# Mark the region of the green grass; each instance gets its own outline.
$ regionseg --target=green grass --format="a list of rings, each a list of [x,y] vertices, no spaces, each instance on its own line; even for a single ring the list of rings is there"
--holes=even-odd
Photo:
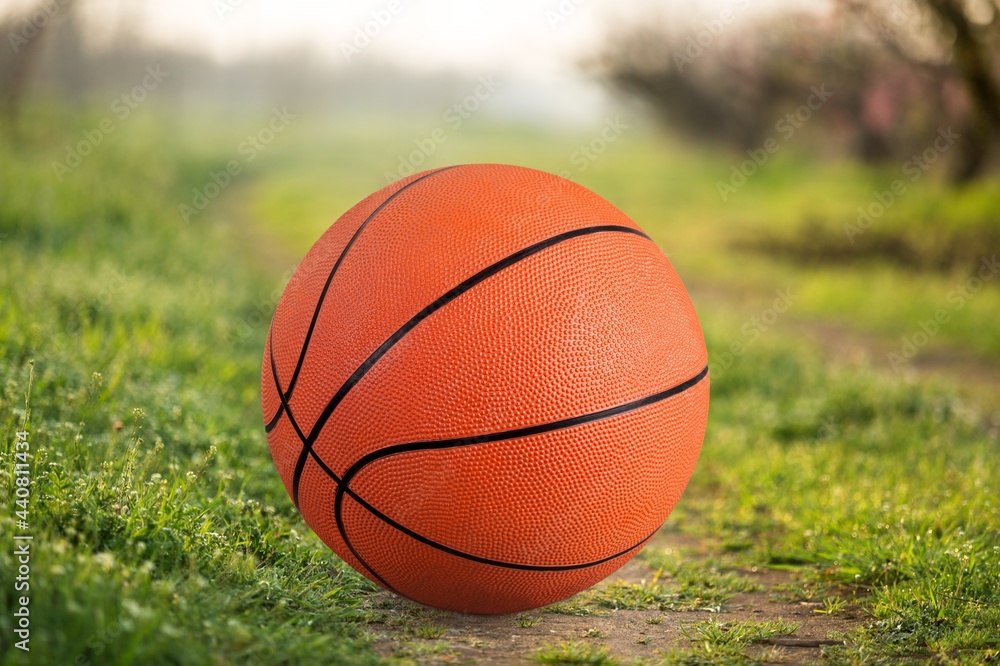
[[[652,581],[641,583],[614,581],[600,588],[594,588],[564,601],[546,607],[546,612],[573,615],[600,615],[619,610],[644,610],[683,611],[704,610],[718,612],[735,593],[759,590],[759,586],[747,577],[731,572],[720,572],[713,562],[685,560],[672,554],[653,550],[641,555],[657,573]]]
[[[527,628],[537,626],[541,621],[541,617],[527,613],[517,614],[515,618],[518,627],[523,628]]]
[[[799,624],[777,619],[761,621],[742,621],[725,623],[713,620],[701,621],[689,626],[682,626],[682,632],[692,642],[692,647],[674,647],[660,653],[662,666],[698,666],[702,664],[720,664],[738,666],[763,663],[785,661],[785,656],[776,648],[769,650],[757,650],[751,653],[746,648],[771,638],[792,634],[799,628]]]
[[[184,225],[175,210],[188,174],[183,157],[138,118],[60,184],[53,179],[49,160],[77,130],[25,145],[0,144],[0,284],[0,338],[4,340],[0,357],[0,484],[8,501],[14,486],[15,432],[24,423],[30,447],[31,497],[27,520],[34,547],[30,562],[31,664],[79,664],[375,662],[356,629],[371,585],[328,553],[302,524],[274,472],[261,431],[258,399],[260,328],[249,340],[229,344],[230,332],[246,321],[272,280],[234,249],[232,237],[214,224]],[[0,632],[3,636],[0,664],[24,663],[26,655],[12,646],[15,515],[9,500],[0,512]],[[25,406],[31,370],[30,417]]]
[[[582,665],[589,666],[616,666],[621,662],[612,656],[605,646],[597,646],[581,642],[562,642],[564,643],[546,645],[539,649],[532,655],[532,659],[538,663],[556,666]]]
[[[328,551],[295,513],[267,452],[258,405],[259,359],[272,297],[287,267],[261,263],[238,226],[225,222],[237,208],[294,257],[341,211],[384,183],[382,173],[419,131],[401,127],[382,133],[351,120],[334,129],[304,121],[292,128],[192,224],[184,224],[176,209],[230,154],[244,128],[213,125],[165,138],[157,117],[136,117],[59,184],[49,163],[93,118],[66,120],[43,112],[21,142],[0,142],[0,428],[0,485],[14,495],[15,432],[25,422],[31,451],[31,640],[33,664],[376,663],[371,625],[413,638],[395,657],[402,661],[452,655],[441,629],[420,609],[382,594]],[[997,421],[946,387],[823,362],[818,351],[778,325],[759,336],[729,368],[714,373],[710,424],[701,462],[668,527],[699,539],[714,552],[707,560],[655,549],[641,556],[655,574],[645,585],[620,583],[584,593],[546,610],[584,615],[643,608],[666,612],[723,607],[733,595],[756,585],[739,570],[750,566],[788,568],[797,581],[781,594],[825,602],[826,613],[840,608],[833,597],[853,593],[870,618],[827,656],[835,663],[888,663],[925,657],[972,664],[997,657],[1000,620],[1000,468]],[[711,351],[740,339],[742,322],[768,305],[775,289],[790,286],[800,295],[790,316],[816,316],[888,336],[907,333],[946,299],[962,270],[917,272],[874,257],[859,265],[804,264],[748,249],[741,242],[759,231],[790,238],[812,215],[836,227],[886,177],[844,164],[818,166],[784,154],[724,206],[715,195],[714,180],[727,173],[729,159],[702,153],[636,128],[577,178],[635,217],[659,241],[687,280],[724,291],[725,300],[697,302]],[[585,136],[469,124],[442,146],[428,166],[455,161],[512,161],[560,172]],[[929,346],[957,345],[996,360],[999,356],[1000,288],[988,285],[967,302]],[[936,211],[970,225],[998,211],[995,197],[980,189],[950,193],[929,180],[926,189],[894,205],[883,229]],[[12,645],[15,507],[8,501],[0,513],[0,664],[27,663]],[[700,649],[664,652],[663,663],[746,663],[746,650],[698,635]],[[533,656],[542,663],[616,663],[602,648],[573,643],[546,647]]]
[[[822,608],[814,609],[814,613],[826,615],[836,615],[842,613],[846,607],[846,602],[839,597],[835,596],[825,597],[822,602]]]
[[[458,653],[448,641],[437,640],[439,641],[408,641],[398,646],[394,652],[394,658],[391,663],[398,664],[435,663],[453,663]]]
[[[447,632],[447,628],[431,624],[420,624],[411,628],[410,631],[413,635],[419,638],[432,639],[443,637]]]
[[[799,628],[800,624],[780,620],[752,621],[743,621],[726,623],[710,620],[696,623],[693,627],[685,629],[685,635],[692,640],[705,643],[714,646],[742,647],[774,637],[792,634]]]

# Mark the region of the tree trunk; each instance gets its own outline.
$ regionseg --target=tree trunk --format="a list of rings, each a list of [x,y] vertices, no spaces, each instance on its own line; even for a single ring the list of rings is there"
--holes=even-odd
[[[954,30],[955,38],[953,49],[954,63],[967,88],[973,107],[972,115],[951,179],[957,183],[965,183],[977,177],[987,164],[993,141],[1000,130],[1000,91],[992,73],[990,54],[983,51],[974,34],[974,29],[963,8],[956,0],[928,0],[928,7],[940,21]]]
[[[30,24],[35,27],[35,32],[29,37],[21,33],[12,31],[14,37],[26,41],[19,41],[13,62],[0,93],[0,118],[11,132],[16,125],[24,95],[30,82],[33,68],[43,51],[44,39],[51,30],[51,26],[59,19],[59,15],[71,11],[74,0],[66,0],[57,6],[53,14],[47,15],[43,8],[47,3],[38,3],[35,8],[24,13],[24,18],[29,22],[33,16],[48,16],[48,20]],[[16,20],[13,25],[17,25]]]

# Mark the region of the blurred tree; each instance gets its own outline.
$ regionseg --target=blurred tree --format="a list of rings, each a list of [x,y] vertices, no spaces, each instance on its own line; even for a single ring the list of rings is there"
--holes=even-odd
[[[5,56],[0,61],[0,117],[8,128],[15,126],[23,98],[36,65],[43,51],[45,38],[52,30],[52,26],[62,18],[72,12],[77,0],[41,0],[20,14],[11,15],[0,26],[0,30],[7,38],[11,51],[1,50]]]
[[[919,67],[953,67],[964,87],[964,94],[971,107],[962,129],[965,140],[961,142],[958,157],[954,163],[953,178],[954,182],[965,182],[979,175],[984,169],[1000,135],[1000,84],[997,77],[997,61],[1000,57],[1000,0],[927,0],[921,3],[910,0],[906,2],[860,2],[856,0],[838,0],[843,7],[864,19],[864,25],[874,28],[889,49]]]
[[[983,172],[997,138],[995,61],[1000,47],[996,34],[997,11],[974,10],[953,0],[889,0],[867,4],[854,0],[836,0],[829,13],[774,14],[763,19],[739,21],[728,11],[685,34],[663,21],[613,31],[596,62],[592,62],[613,85],[647,100],[661,120],[691,137],[744,150],[757,149],[780,128],[781,120],[805,102],[812,86],[825,85],[833,94],[808,123],[823,131],[812,133],[831,149],[847,151],[866,161],[905,160],[922,153],[935,139],[939,130],[954,125],[963,136],[953,170],[953,179],[961,183]],[[943,7],[955,27],[950,34],[943,30],[938,8]]]

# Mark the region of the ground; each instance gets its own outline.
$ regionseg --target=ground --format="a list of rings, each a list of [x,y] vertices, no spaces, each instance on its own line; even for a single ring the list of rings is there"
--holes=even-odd
[[[426,626],[440,628],[440,635],[421,639],[396,630],[392,623],[372,626],[380,636],[375,643],[376,650],[385,657],[454,663],[500,664],[533,663],[567,645],[579,646],[579,651],[596,655],[607,654],[606,662],[626,658],[654,661],[665,648],[684,649],[697,643],[709,629],[737,627],[777,625],[775,632],[756,641],[752,656],[782,663],[807,663],[822,660],[822,647],[846,645],[842,637],[864,622],[866,615],[857,602],[857,595],[864,595],[864,589],[846,587],[836,590],[840,603],[833,610],[823,597],[796,589],[797,578],[792,572],[754,567],[730,572],[746,579],[749,590],[735,593],[720,607],[707,605],[699,609],[680,611],[659,610],[654,603],[644,608],[630,608],[627,601],[619,608],[606,604],[593,607],[582,606],[564,614],[561,607],[510,616],[475,616],[435,611],[422,613]],[[611,591],[624,585],[645,586],[658,575],[643,558],[636,558],[599,585],[599,589]],[[647,546],[651,551],[664,550],[681,553],[692,561],[710,556],[695,540],[663,531]]]
[[[205,117],[182,126],[151,114],[138,116],[62,181],[51,170],[51,158],[100,117],[39,109],[17,139],[0,141],[0,285],[2,485],[14,493],[18,476],[30,476],[30,501],[0,510],[0,664],[487,662],[699,664],[771,661],[849,663],[980,663],[997,659],[1000,597],[999,399],[1000,333],[1000,288],[992,275],[970,282],[990,255],[1000,192],[993,182],[954,193],[930,177],[852,244],[842,230],[891,174],[787,151],[724,203],[713,186],[737,157],[707,153],[637,126],[581,171],[568,159],[588,133],[468,123],[426,165],[476,161],[516,162],[570,175],[609,199],[650,232],[687,282],[706,333],[713,376],[711,417],[701,459],[685,495],[654,542],[635,561],[597,587],[551,607],[513,617],[475,618],[421,608],[378,590],[328,551],[298,517],[269,459],[258,412],[259,360],[270,312],[297,258],[339,213],[384,183],[383,174],[426,128],[349,119],[333,124],[304,117],[192,216],[181,213],[227,161],[256,120]],[[33,535],[30,563],[31,654],[12,646],[18,567],[11,534]],[[18,430],[27,431],[29,475],[16,473]],[[931,334],[919,335],[940,310],[948,319]],[[790,306],[770,313],[780,297]]]

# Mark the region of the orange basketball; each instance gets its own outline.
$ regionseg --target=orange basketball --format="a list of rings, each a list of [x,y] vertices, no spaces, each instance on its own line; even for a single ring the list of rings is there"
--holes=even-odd
[[[658,247],[625,215],[598,195],[561,177],[517,166],[478,164],[445,168],[408,177],[376,192],[348,211],[322,235],[297,268],[276,308],[262,362],[262,407],[271,454],[289,493],[309,526],[349,565],[385,588],[426,605],[469,613],[510,613],[549,604],[583,590],[612,573],[637,553],[669,515],[693,472],[705,430],[709,398],[707,354],[697,316],[679,277]]]

